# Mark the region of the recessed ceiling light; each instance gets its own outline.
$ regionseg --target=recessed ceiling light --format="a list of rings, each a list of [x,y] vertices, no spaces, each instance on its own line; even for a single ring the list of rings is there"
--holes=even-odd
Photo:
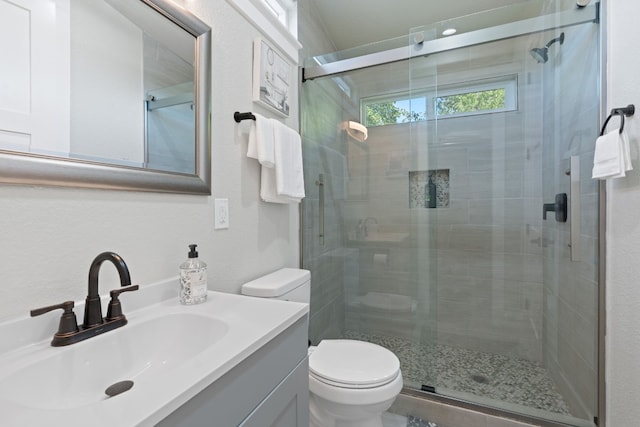
[[[458,31],[454,28],[447,28],[449,29],[445,29],[442,33],[442,35],[447,36],[449,36],[454,34]]]

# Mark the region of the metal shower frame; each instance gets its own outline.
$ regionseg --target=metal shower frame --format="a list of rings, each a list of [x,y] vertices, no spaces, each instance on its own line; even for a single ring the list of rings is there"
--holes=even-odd
[[[313,79],[410,59],[416,57],[424,56],[511,38],[550,30],[563,28],[590,22],[599,22],[599,2],[587,6],[565,11],[555,14],[552,22],[545,16],[536,17],[451,36],[413,44],[407,47],[401,47],[309,67],[302,68],[302,82]]]

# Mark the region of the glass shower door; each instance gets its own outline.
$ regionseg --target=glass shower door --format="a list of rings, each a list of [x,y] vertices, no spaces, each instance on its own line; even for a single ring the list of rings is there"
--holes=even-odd
[[[415,145],[415,131],[411,118],[401,114],[409,111],[408,66],[407,61],[369,68],[305,82],[302,93],[302,121],[304,164],[307,195],[303,204],[303,267],[312,271],[310,334],[312,344],[328,338],[352,338],[376,343],[391,349],[399,356],[406,386],[419,388],[432,382],[423,376],[431,352],[420,343],[432,343],[435,331],[435,286],[429,286],[433,260],[430,249],[435,241],[429,239],[428,225],[416,220],[415,211],[410,204],[409,171],[415,155],[427,155]],[[366,140],[349,129],[349,122],[358,122],[368,127]],[[413,203],[425,203],[424,199],[414,199]],[[386,96],[379,97],[381,89]]]
[[[538,97],[532,93],[527,81],[526,38],[512,38],[504,40],[446,51],[425,57],[415,57],[410,60],[412,97],[424,94],[428,106],[424,136],[418,138],[426,153],[426,162],[417,164],[411,174],[425,177],[417,185],[426,188],[432,183],[436,185],[437,203],[433,208],[416,207],[415,215],[428,223],[430,238],[436,240],[432,256],[436,261],[432,272],[437,305],[436,338],[431,345],[435,350],[431,369],[435,374],[435,393],[483,404],[522,411],[528,407],[543,406],[540,402],[554,387],[543,369],[540,336],[542,328],[542,250],[530,242],[542,230],[539,206],[541,197],[540,132],[528,131],[527,126],[541,112],[536,106]],[[437,85],[428,87],[415,76],[425,76],[425,69],[437,70]],[[527,381],[531,375],[537,376],[538,381]]]
[[[536,1],[527,4],[541,7],[545,29],[424,54],[444,23],[410,31],[411,59],[375,65],[304,81],[301,96],[303,150],[307,198],[302,205],[303,267],[312,270],[310,336],[314,345],[323,339],[346,337],[374,342],[389,348],[400,358],[405,386],[497,409],[578,426],[592,425],[597,412],[597,304],[598,248],[597,185],[589,178],[600,105],[598,90],[598,25],[588,19],[565,26],[566,15],[541,6],[555,7],[556,2]],[[377,46],[365,46],[361,52],[339,52],[311,59],[313,65],[376,53]],[[555,207],[556,194],[567,193],[567,222],[557,221],[553,210],[543,219],[543,205]],[[546,64],[530,54],[565,33],[548,48]],[[351,121],[366,125],[368,137],[352,132]],[[590,14],[595,6],[572,13]],[[436,39],[438,47],[451,42]]]
[[[598,26],[593,23],[563,29],[564,39],[560,55],[544,64],[540,73],[540,85],[542,96],[542,202],[549,208],[553,207],[556,211],[549,211],[543,221],[541,241],[543,256],[543,314],[542,345],[543,361],[572,416],[591,426],[598,413],[598,275],[599,268],[598,181],[591,178],[595,140],[599,133],[600,102]],[[536,39],[539,44],[546,43],[561,32],[543,33]],[[566,222],[559,202],[566,197]]]
[[[411,98],[426,97],[426,123],[415,122],[416,146],[427,149],[426,156],[417,155],[408,179],[426,199],[430,184],[435,184],[438,200],[433,209],[415,202],[414,219],[429,223],[429,232],[416,238],[436,241],[431,248],[430,285],[435,286],[436,308],[435,341],[420,341],[432,350],[425,376],[436,393],[521,414],[578,425],[591,425],[597,413],[597,185],[589,176],[599,116],[597,24],[589,23],[417,57],[410,59]],[[530,54],[536,45],[542,46],[562,34],[563,44],[541,64]],[[543,206],[560,211],[555,200],[567,200],[567,220],[552,210],[543,220]],[[430,73],[438,76],[435,88],[420,80]],[[589,70],[576,79],[580,69]]]

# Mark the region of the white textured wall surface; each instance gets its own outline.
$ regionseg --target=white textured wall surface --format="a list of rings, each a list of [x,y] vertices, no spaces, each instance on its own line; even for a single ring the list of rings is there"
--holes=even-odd
[[[608,427],[623,427],[637,425],[640,419],[640,407],[638,403],[640,396],[640,283],[640,167],[639,159],[640,122],[637,112],[635,117],[626,121],[625,126],[632,144],[634,170],[625,177],[608,184],[607,225],[607,330],[606,344],[607,408]],[[606,2],[608,6],[608,19],[607,110],[632,103],[640,107],[640,78],[637,73],[640,68],[640,56],[635,42],[640,38],[640,27],[636,24],[640,11],[640,4],[635,0],[615,0]]]
[[[245,158],[248,123],[237,125],[232,117],[234,111],[253,111],[270,115],[252,103],[252,40],[261,34],[223,0],[192,0],[179,2],[213,27],[212,70],[212,151],[213,185],[211,197],[144,193],[0,185],[0,318],[28,315],[30,309],[69,300],[82,300],[86,295],[89,264],[98,253],[109,250],[119,253],[129,265],[133,282],[142,285],[178,274],[178,265],[186,258],[189,243],[198,243],[200,256],[209,266],[209,289],[238,293],[242,283],[283,266],[298,267],[298,206],[269,204],[259,201],[259,169],[255,160]],[[217,198],[229,198],[230,228],[226,230],[213,230],[213,199]],[[101,271],[100,284],[101,296],[118,285],[115,269],[105,263]],[[298,129],[297,91],[291,95],[291,116],[285,123]]]

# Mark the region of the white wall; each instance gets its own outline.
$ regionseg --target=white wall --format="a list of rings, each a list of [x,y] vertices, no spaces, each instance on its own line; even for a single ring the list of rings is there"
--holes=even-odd
[[[640,137],[640,117],[638,113],[624,123],[632,144],[634,170],[624,178],[607,184],[608,199],[607,204],[607,333],[606,339],[607,415],[609,427],[624,427],[638,424],[640,417],[640,358],[640,166],[638,152]],[[607,110],[633,103],[640,108],[640,78],[638,74],[640,59],[636,42],[640,37],[640,28],[637,23],[637,18],[640,14],[640,4],[635,0],[608,0],[607,4],[608,18]],[[619,119],[612,119],[617,125]]]
[[[82,300],[86,295],[89,264],[98,253],[108,250],[118,252],[128,264],[133,281],[142,285],[178,274],[178,266],[186,257],[188,243],[198,243],[200,256],[209,266],[209,289],[238,293],[241,283],[283,266],[298,267],[298,206],[267,204],[259,201],[259,169],[255,161],[245,157],[248,123],[236,124],[232,117],[234,111],[256,111],[266,116],[270,113],[255,106],[251,101],[252,43],[259,32],[223,0],[190,0],[179,2],[213,27],[212,70],[212,145],[213,193],[211,197],[0,185],[0,318],[28,315],[30,309],[69,300]],[[213,201],[215,197],[229,198],[230,230],[213,230]],[[102,295],[118,285],[114,267],[103,264],[99,289]],[[296,130],[298,125],[297,91],[291,95],[291,117],[285,122]]]

